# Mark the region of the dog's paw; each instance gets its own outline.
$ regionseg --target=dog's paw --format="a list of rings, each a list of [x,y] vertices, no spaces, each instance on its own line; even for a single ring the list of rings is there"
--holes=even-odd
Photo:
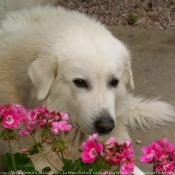
[[[135,167],[133,173],[135,175],[144,175],[146,174],[142,171],[136,166]]]

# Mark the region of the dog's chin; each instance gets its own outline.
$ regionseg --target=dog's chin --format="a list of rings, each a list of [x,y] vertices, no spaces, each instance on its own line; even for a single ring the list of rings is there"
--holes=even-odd
[[[110,134],[111,132],[103,134],[101,133],[95,132],[100,136],[106,136]]]
[[[95,130],[96,129],[92,130],[82,130],[84,129],[80,130],[87,135],[98,134],[100,136],[106,136],[110,134],[112,132],[105,133],[101,133]]]
[[[83,125],[81,125],[76,122],[72,122],[70,123],[73,127],[73,128],[80,131],[86,135],[91,135],[96,133],[97,134],[100,136],[105,136],[109,135],[112,131],[112,130],[107,133],[101,133],[97,131],[94,127],[90,126],[87,127],[87,124],[86,127],[80,127]]]

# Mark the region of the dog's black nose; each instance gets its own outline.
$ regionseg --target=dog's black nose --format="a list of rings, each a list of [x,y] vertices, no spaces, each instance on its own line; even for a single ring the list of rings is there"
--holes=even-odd
[[[95,124],[95,128],[99,134],[105,134],[110,133],[115,126],[113,119],[112,119],[108,117],[102,117],[96,121]]]

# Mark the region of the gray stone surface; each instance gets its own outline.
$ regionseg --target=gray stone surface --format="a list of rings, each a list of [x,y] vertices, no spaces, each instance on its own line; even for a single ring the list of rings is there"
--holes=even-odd
[[[0,0],[0,23],[1,21],[4,17],[6,12],[5,9],[5,4],[4,0]]]
[[[153,99],[158,97],[162,100],[170,103],[175,106],[175,31],[169,31],[154,29],[143,29],[128,27],[109,27],[113,34],[127,45],[131,52],[132,58],[132,66],[135,84],[135,89],[133,92],[135,95],[144,97],[149,99]],[[137,130],[129,132],[132,138],[135,150],[135,154],[137,159],[138,165],[143,171],[148,173],[152,170],[152,166],[141,163],[140,164],[139,157],[141,154],[141,149],[144,145],[148,145],[150,142],[161,139],[165,137],[169,139],[169,141],[175,143],[175,124],[171,124],[152,130],[147,129],[146,131]],[[138,139],[141,140],[141,144],[136,143]]]

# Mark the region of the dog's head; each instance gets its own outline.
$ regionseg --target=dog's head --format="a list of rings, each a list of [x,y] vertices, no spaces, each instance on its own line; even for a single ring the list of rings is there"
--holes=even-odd
[[[129,53],[125,46],[118,40],[113,37],[106,29],[101,26],[100,31],[88,31],[84,32],[80,31],[65,35],[56,45],[52,46],[52,50],[51,54],[41,54],[30,66],[28,72],[29,76],[37,91],[36,95],[38,100],[40,100],[47,105],[50,110],[57,110],[55,111],[65,110],[70,116],[72,124],[87,134],[90,134],[96,132],[100,134],[106,134],[112,131],[116,124],[116,118],[126,110],[125,106],[127,105],[126,98],[127,91],[134,88],[132,73],[130,63],[130,58]]]

